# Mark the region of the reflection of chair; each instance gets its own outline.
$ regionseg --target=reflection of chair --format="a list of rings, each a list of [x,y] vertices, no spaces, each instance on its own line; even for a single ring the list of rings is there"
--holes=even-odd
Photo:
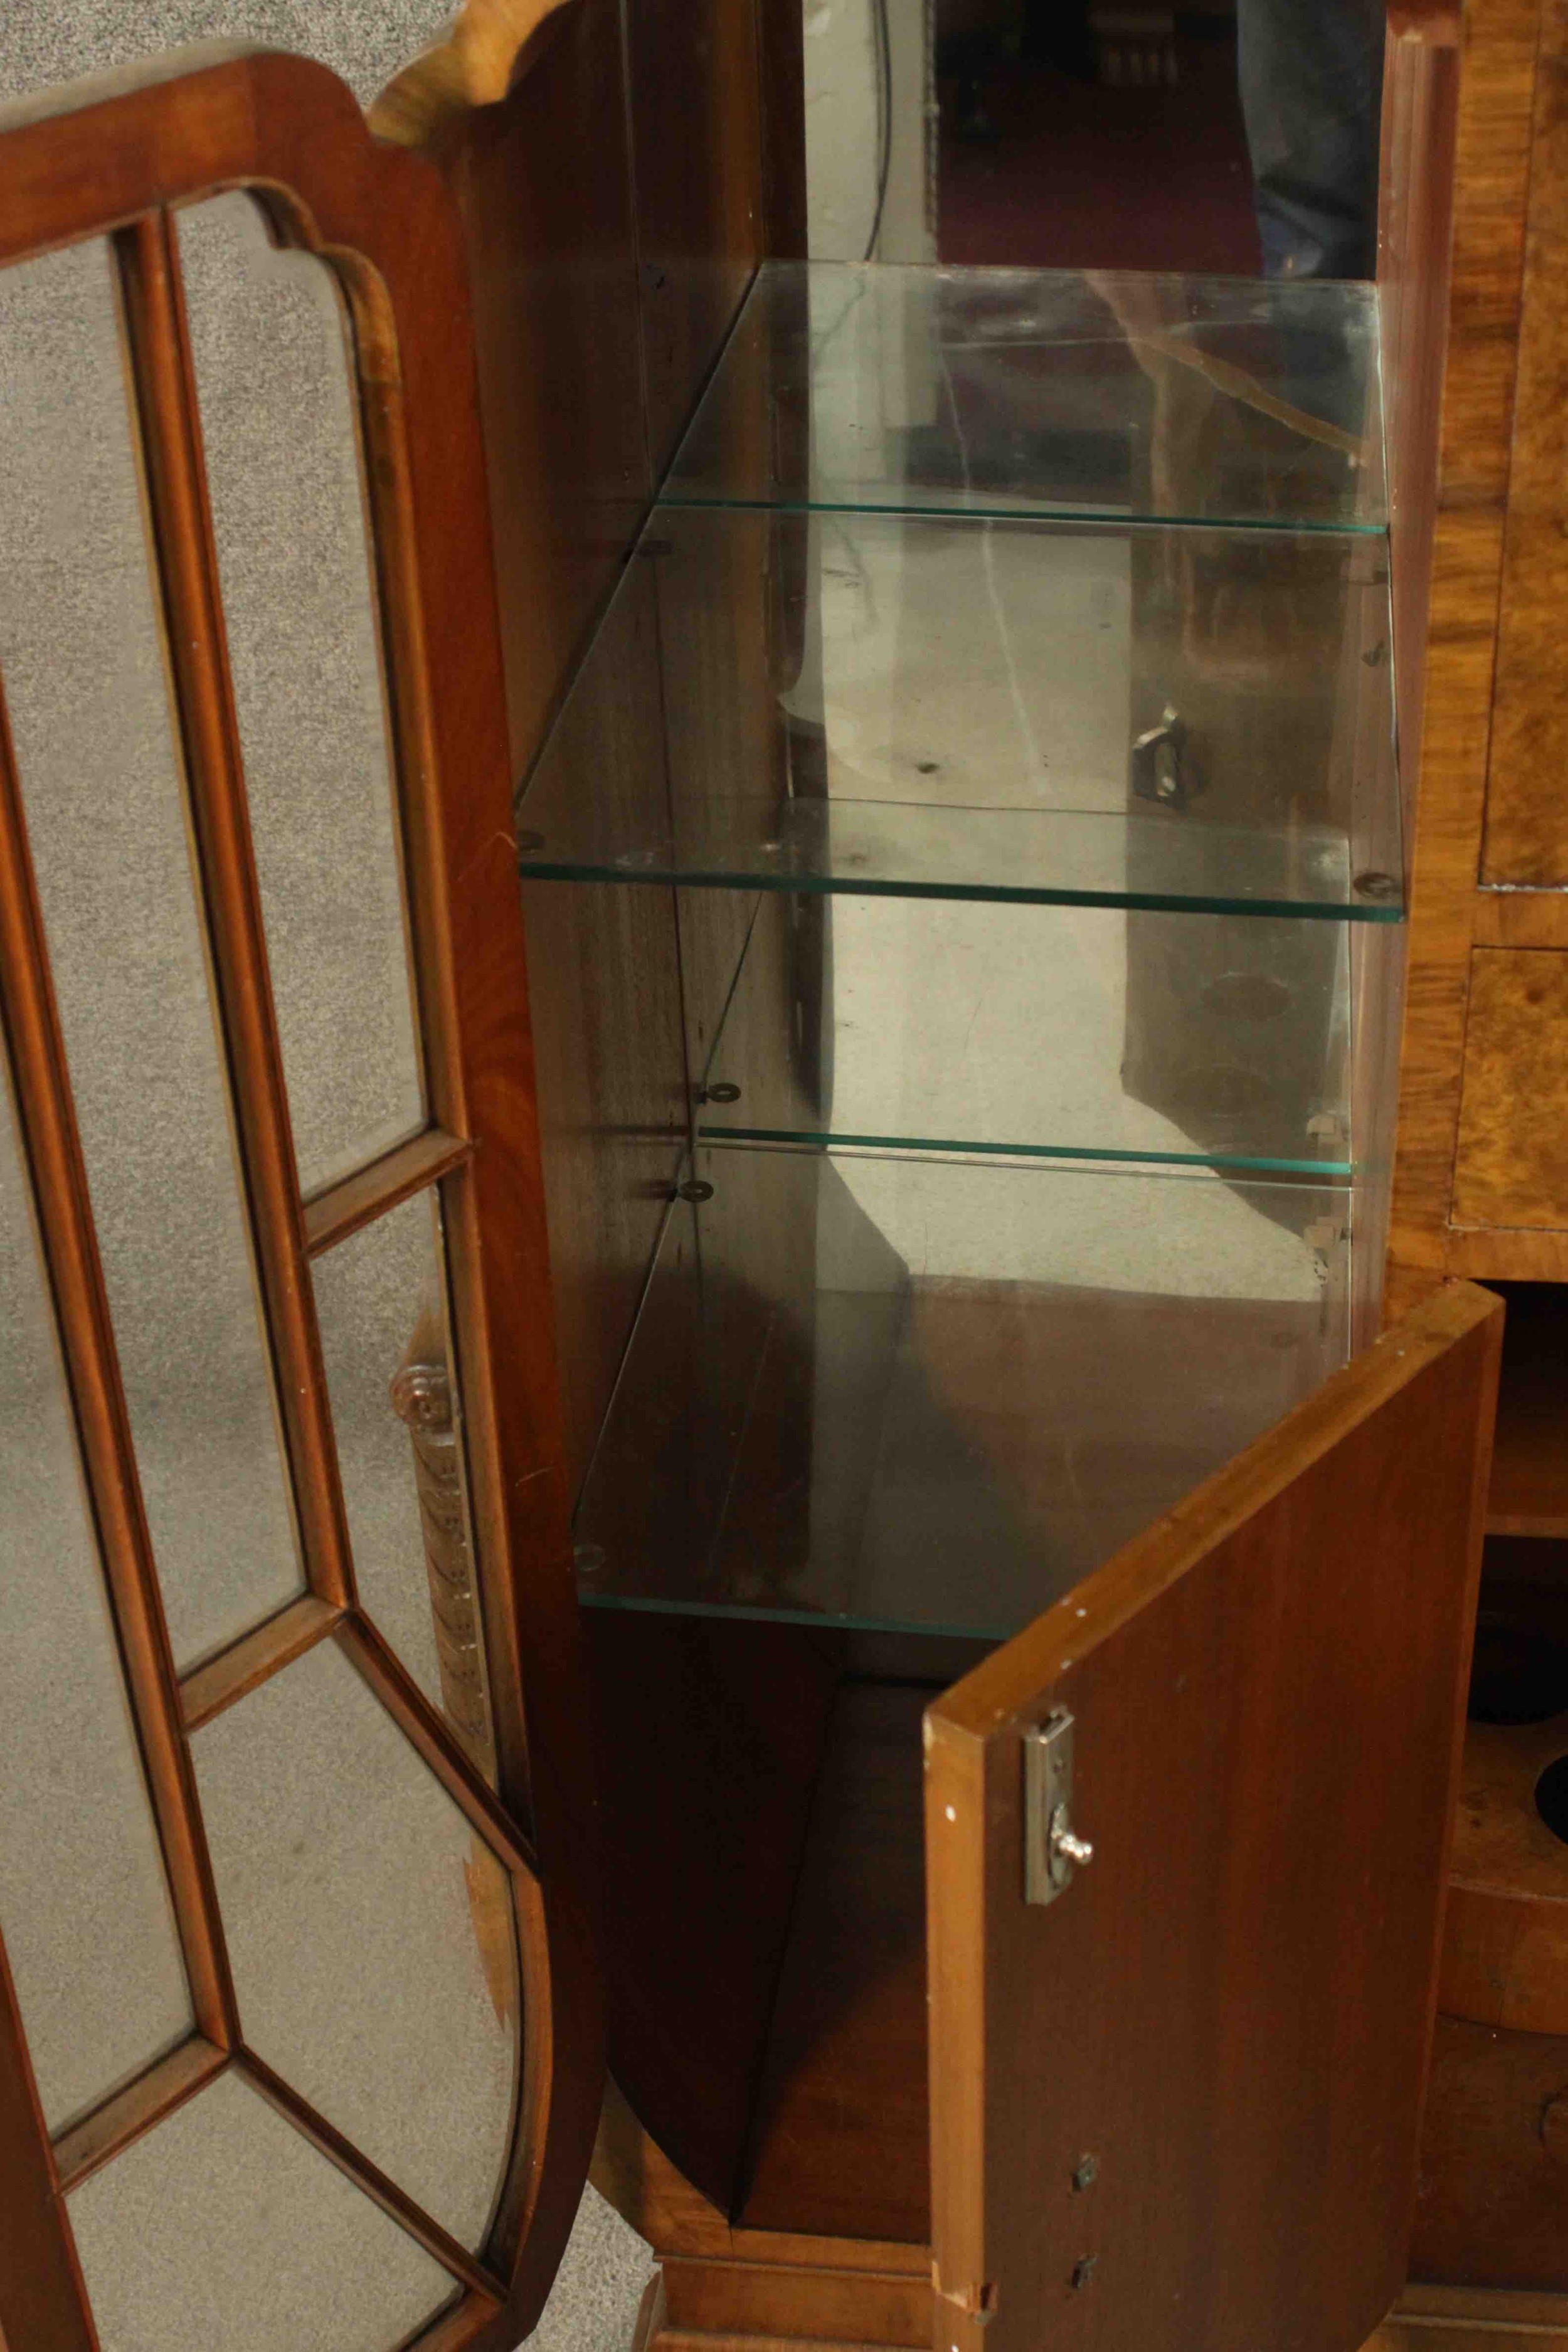
[[[422,1313],[389,1388],[394,1410],[408,1429],[413,1454],[444,1711],[459,1745],[489,1784],[495,1784],[496,1764],[472,1557],[464,1504],[458,1444],[445,1336],[436,1312]],[[517,2013],[517,1980],[510,1894],[505,1872],[486,1843],[476,1834],[465,1870],[477,1944],[496,2016],[505,2022]]]

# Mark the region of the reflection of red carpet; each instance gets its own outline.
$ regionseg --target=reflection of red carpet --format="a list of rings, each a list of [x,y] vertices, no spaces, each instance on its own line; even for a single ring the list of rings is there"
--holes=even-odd
[[[1164,89],[1116,88],[1076,80],[1047,66],[1020,64],[989,74],[982,86],[982,100],[997,135],[985,142],[956,139],[950,129],[958,92],[944,83],[939,206],[939,258],[954,263],[1204,271],[1258,276],[1261,268],[1232,47],[1226,42],[1182,42],[1179,83]]]

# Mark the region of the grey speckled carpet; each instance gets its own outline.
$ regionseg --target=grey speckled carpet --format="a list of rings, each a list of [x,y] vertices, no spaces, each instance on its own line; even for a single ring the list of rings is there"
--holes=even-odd
[[[373,6],[344,0],[145,0],[134,9],[116,0],[11,0],[0,17],[0,100],[201,39],[242,39],[309,52],[339,71],[364,103],[438,31],[448,12],[435,0],[384,0]],[[591,2189],[585,2194],[565,2263],[534,2342],[545,2352],[622,2352],[651,2263],[647,2247]],[[309,695],[267,694],[265,674],[258,672],[257,735],[265,737],[268,767],[295,778],[328,772],[340,749],[308,739]],[[300,415],[300,377],[283,366],[256,375],[255,404],[239,423],[253,451],[270,442],[299,478],[310,432]],[[82,679],[68,659],[37,677],[31,719],[65,745],[90,738],[92,691],[104,677]],[[4,371],[25,368],[30,349],[24,302],[1,320]],[[300,2347],[348,2340],[318,2309],[314,2326],[299,2312],[290,2342]],[[80,1687],[62,1694],[37,1676],[32,1687],[50,1706],[91,1701],[84,1626]],[[37,354],[43,369],[58,364],[58,328],[48,328]],[[227,2315],[231,2326],[247,2298],[245,2280],[237,2276]],[[201,2338],[221,2352],[239,2340],[218,2325]],[[29,592],[47,607],[48,582],[32,579]],[[89,614],[65,614],[64,639]],[[50,730],[50,697],[58,697],[59,730]]]

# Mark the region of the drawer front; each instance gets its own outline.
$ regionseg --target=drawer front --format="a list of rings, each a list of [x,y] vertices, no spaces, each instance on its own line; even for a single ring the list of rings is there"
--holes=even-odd
[[[1462,1097],[1452,1212],[1455,1225],[1489,1227],[1568,1228],[1568,950],[1479,949],[1472,953]]]

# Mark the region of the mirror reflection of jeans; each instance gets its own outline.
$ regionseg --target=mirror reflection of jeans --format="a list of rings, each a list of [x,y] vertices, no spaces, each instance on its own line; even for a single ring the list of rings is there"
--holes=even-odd
[[[1267,274],[1271,277],[1366,278],[1374,275],[1378,156],[1384,21],[1384,0],[1237,0],[1237,34],[1240,95],[1254,176],[1255,200]]]

